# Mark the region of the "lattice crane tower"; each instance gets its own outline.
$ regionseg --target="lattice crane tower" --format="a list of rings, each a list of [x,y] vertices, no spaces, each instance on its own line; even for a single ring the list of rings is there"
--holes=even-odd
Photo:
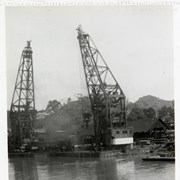
[[[31,41],[27,41],[27,45],[22,52],[22,53],[19,66],[15,84],[12,101],[11,103],[10,114],[11,129],[12,133],[13,144],[13,148],[18,148],[23,145],[22,144],[31,142],[33,135],[34,131],[35,109],[35,103],[34,86],[33,65],[33,60],[32,56],[33,52],[31,46]]]
[[[124,93],[111,71],[105,61],[101,54],[97,48],[89,34],[83,32],[80,25],[77,31],[78,31],[78,37],[79,43],[82,59],[85,76],[88,92],[91,104],[91,108],[94,120],[94,131],[97,144],[103,143],[107,146],[111,146],[114,142],[115,145],[117,143],[116,138],[116,136],[118,140],[118,136],[115,132],[119,132],[118,129],[126,128],[126,115],[125,100],[126,98]],[[112,137],[113,135],[114,141],[113,141]]]

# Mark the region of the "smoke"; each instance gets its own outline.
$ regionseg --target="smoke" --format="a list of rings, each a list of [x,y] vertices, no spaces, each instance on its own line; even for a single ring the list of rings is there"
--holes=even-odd
[[[77,133],[78,128],[82,126],[83,122],[83,118],[82,116],[83,112],[85,112],[90,111],[90,107],[89,100],[87,97],[81,97],[83,96],[77,98],[79,99],[75,101],[69,101],[68,100],[66,104],[61,105],[61,103],[56,103],[59,102],[55,100],[53,101],[49,101],[48,105],[45,111],[51,112],[52,113],[42,119],[37,120],[36,124],[36,128],[44,128],[47,134],[47,138],[46,141],[58,141],[71,137],[69,136]],[[59,105],[57,109],[54,105],[55,104]],[[54,103],[51,102],[56,102]]]

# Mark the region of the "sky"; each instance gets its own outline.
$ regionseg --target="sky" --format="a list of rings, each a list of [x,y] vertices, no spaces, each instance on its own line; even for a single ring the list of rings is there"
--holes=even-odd
[[[173,67],[173,11],[172,6],[106,6],[96,7],[98,6],[84,7],[77,6],[67,7],[62,6],[54,7],[40,7],[6,7],[6,46],[7,88],[7,104],[9,109],[11,101],[20,58],[22,51],[26,45],[26,40],[32,40],[33,57],[35,92],[36,106],[37,110],[45,109],[49,100],[56,99],[64,103],[68,97],[75,99],[78,92],[87,95],[85,80],[76,29],[81,23],[84,32],[89,33],[124,92],[128,100],[133,102],[142,96],[151,95],[167,100],[174,100]]]

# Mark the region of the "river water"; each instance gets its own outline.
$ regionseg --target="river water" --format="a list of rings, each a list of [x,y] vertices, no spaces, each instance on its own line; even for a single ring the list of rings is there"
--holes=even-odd
[[[77,159],[73,158],[51,157],[47,157],[44,155],[39,155],[32,158],[15,158],[9,159],[9,180],[175,180],[175,163],[169,162],[146,162],[142,161],[141,157],[135,156],[136,157],[129,156],[125,156],[118,158],[102,159],[104,160],[96,159]]]

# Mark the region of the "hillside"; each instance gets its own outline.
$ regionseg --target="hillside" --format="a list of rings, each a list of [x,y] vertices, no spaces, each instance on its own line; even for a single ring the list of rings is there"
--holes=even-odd
[[[160,109],[164,106],[168,107],[170,107],[168,106],[173,107],[174,101],[169,101],[160,99],[154,96],[148,95],[149,96],[145,96],[138,99],[134,104],[136,106],[140,108],[146,109],[150,107],[151,107],[156,111]]]
[[[165,121],[173,120],[174,122],[174,101],[169,101],[160,99],[156,97],[150,95],[139,98],[135,103],[129,103],[127,106],[127,125],[133,127],[135,132],[145,132],[149,130],[154,123],[157,118],[157,116],[161,116],[159,117],[164,118]]]
[[[88,97],[84,97],[80,96],[77,100],[73,101],[69,98],[67,99],[67,103],[63,104],[56,100],[49,101],[45,110],[42,110],[37,113],[37,116],[35,126],[36,129],[44,129],[48,132],[49,136],[53,138],[53,134],[57,131],[65,131],[70,134],[77,131],[83,124],[83,118],[82,116],[83,112],[90,112],[90,105]],[[169,101],[163,100],[153,96],[148,95],[140,98],[134,103],[127,103],[127,118],[128,126],[133,126],[136,132],[143,131],[147,131],[151,126],[154,121],[154,118],[158,111],[164,117],[168,115],[172,119],[174,119],[174,109],[173,107],[174,101]],[[10,128],[10,123],[8,120],[8,128]],[[91,118],[91,124],[93,123],[92,116]]]
[[[90,111],[90,106],[88,97],[81,97],[75,101],[67,100],[67,103],[63,105],[59,102],[55,100],[53,101],[49,101],[46,110],[38,112],[38,119],[36,123],[36,128],[43,128],[47,130],[50,134],[56,131],[61,130],[65,130],[71,133],[77,130],[83,123],[82,113],[85,111]],[[134,127],[135,131],[145,131],[149,129],[153,122],[153,118],[157,113],[160,110],[164,107],[166,107],[165,112],[166,113],[170,111],[172,111],[167,108],[169,107],[173,108],[173,101],[169,101],[163,100],[153,96],[148,95],[140,98],[134,103],[128,103],[127,108],[127,116],[128,126],[130,126]]]

